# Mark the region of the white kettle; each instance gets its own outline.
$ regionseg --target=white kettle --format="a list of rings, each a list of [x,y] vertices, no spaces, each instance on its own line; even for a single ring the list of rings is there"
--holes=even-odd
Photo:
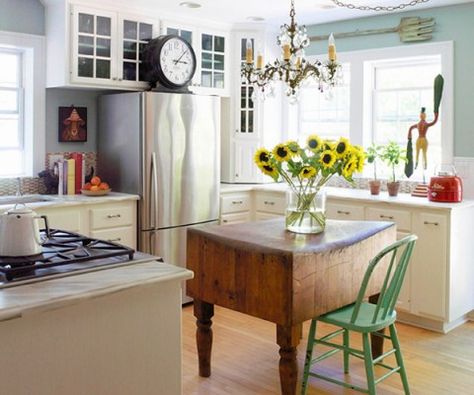
[[[33,211],[24,205],[15,205],[15,207],[0,216],[0,256],[8,256],[12,257],[36,255],[42,253],[42,244],[45,242],[41,240],[38,222],[40,219],[44,220],[46,231],[48,239],[50,234],[47,218],[46,216],[39,216]]]

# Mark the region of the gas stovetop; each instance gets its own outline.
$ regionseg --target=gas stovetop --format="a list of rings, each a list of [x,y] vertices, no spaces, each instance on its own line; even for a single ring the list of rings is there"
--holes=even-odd
[[[92,270],[99,267],[116,265],[134,260],[135,251],[128,247],[115,243],[91,238],[63,230],[51,229],[48,238],[45,230],[41,230],[41,237],[44,241],[42,254],[23,257],[10,257],[0,256],[0,287],[19,282],[28,282],[24,280],[35,280],[42,277],[77,271]],[[142,254],[138,253],[140,258]]]

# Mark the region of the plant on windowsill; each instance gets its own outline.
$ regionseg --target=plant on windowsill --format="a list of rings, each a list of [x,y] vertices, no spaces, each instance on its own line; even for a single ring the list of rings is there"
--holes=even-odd
[[[406,154],[406,150],[401,148],[397,142],[391,141],[386,145],[382,147],[381,154],[381,159],[388,165],[391,170],[391,175],[387,185],[389,196],[397,196],[399,189],[399,181],[396,180],[396,168],[403,162],[404,164],[407,160]]]
[[[322,139],[315,135],[310,135],[305,146],[300,146],[297,142],[293,141],[276,145],[272,151],[261,148],[255,153],[255,161],[260,170],[265,174],[271,177],[276,181],[282,179],[286,181],[289,187],[287,191],[286,229],[296,233],[319,233],[324,231],[326,222],[325,209],[325,194],[322,188],[335,173],[343,177],[349,182],[353,183],[352,175],[356,172],[362,172],[365,160],[365,154],[362,147],[351,145],[348,139],[342,138],[335,142]]]
[[[380,159],[382,146],[378,146],[374,144],[367,148],[366,153],[367,162],[373,165],[374,175],[374,179],[369,181],[369,185],[370,191],[372,195],[379,195],[380,192],[381,182],[377,177],[377,160]]]

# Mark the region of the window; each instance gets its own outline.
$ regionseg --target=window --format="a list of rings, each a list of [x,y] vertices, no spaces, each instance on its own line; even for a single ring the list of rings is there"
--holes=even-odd
[[[0,177],[27,176],[32,176],[44,169],[45,151],[45,75],[44,52],[44,37],[17,33],[0,31]]]
[[[24,174],[23,146],[24,135],[23,130],[24,107],[23,98],[23,83],[22,79],[23,71],[23,64],[21,52],[4,48],[0,48],[0,176],[12,176]]]
[[[302,88],[300,94],[299,117],[299,131],[302,139],[311,134],[316,134],[323,138],[336,140],[340,137],[349,137],[350,129],[350,64],[346,63],[343,66],[343,83],[336,87],[326,93],[320,93],[315,82]]]
[[[373,70],[372,115],[373,134],[372,139],[376,144],[385,144],[392,140],[397,142],[402,146],[406,146],[409,127],[419,121],[419,115],[421,107],[425,107],[428,121],[433,120],[433,82],[435,78],[441,71],[441,56],[421,56],[397,61],[378,61],[370,63]],[[432,174],[435,166],[442,162],[441,149],[441,120],[435,125],[430,128],[427,136],[429,143],[428,174]],[[413,145],[418,135],[416,130],[413,134]]]
[[[249,84],[245,82],[241,82],[240,91],[240,127],[239,129],[240,133],[245,133],[250,134],[254,133],[254,100],[253,93],[254,88]],[[241,38],[241,43],[240,47],[241,51],[241,66],[245,63],[246,59],[246,50],[247,38]],[[252,57],[254,57],[253,51],[255,39],[251,39],[252,45]]]
[[[225,52],[225,37],[207,34],[201,34],[201,86],[222,89],[224,88],[224,72],[225,66],[224,62]]]
[[[433,117],[433,83],[437,74],[442,74],[445,81],[443,95],[438,123],[429,130],[428,169],[425,175],[429,177],[438,163],[453,163],[453,42],[439,42],[437,43],[421,44],[338,53],[338,58],[343,66],[344,83],[333,90],[332,98],[327,99],[324,94],[319,93],[315,84],[302,88],[300,98],[297,105],[288,105],[285,120],[289,139],[297,139],[303,143],[308,135],[314,133],[328,139],[336,139],[342,136],[348,137],[353,143],[367,147],[373,143],[384,144],[391,140],[395,140],[405,149],[409,126],[418,122],[421,107],[426,107],[427,121],[431,121]],[[421,165],[409,180],[417,181],[422,179]],[[324,59],[327,55],[309,56],[309,60]],[[413,148],[418,135],[416,130],[413,134]],[[367,165],[367,176],[370,176],[371,167]],[[403,169],[400,165],[399,176],[402,176]]]

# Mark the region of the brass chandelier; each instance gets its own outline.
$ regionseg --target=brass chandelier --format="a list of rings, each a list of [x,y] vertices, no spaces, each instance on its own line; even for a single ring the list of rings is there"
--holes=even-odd
[[[263,55],[258,54],[256,64],[254,64],[252,42],[247,39],[246,46],[246,59],[241,69],[242,82],[253,86],[258,97],[262,98],[273,94],[273,81],[282,81],[286,86],[286,95],[290,98],[290,102],[296,102],[300,88],[312,80],[317,82],[318,88],[321,92],[338,84],[342,79],[342,68],[336,59],[336,49],[333,34],[330,35],[328,45],[328,60],[311,62],[305,59],[305,49],[310,43],[305,25],[299,26],[295,20],[295,13],[294,0],[291,0],[290,19],[290,24],[281,25],[281,30],[277,40],[282,52],[281,59],[277,59],[272,63],[263,64]]]

